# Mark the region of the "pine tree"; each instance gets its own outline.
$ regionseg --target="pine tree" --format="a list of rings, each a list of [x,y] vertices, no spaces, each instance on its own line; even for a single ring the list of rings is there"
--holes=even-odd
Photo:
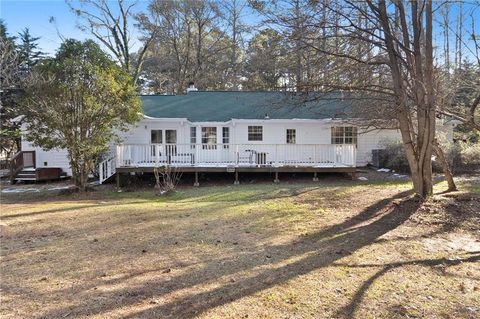
[[[28,28],[25,28],[19,35],[19,39],[20,43],[18,47],[20,57],[20,61],[22,70],[28,72],[42,59],[45,54],[39,48],[38,39],[39,41],[40,37],[33,37],[30,32]]]
[[[15,44],[15,37],[9,35],[3,20],[0,20],[0,107],[0,152],[8,158],[18,150],[20,146],[20,138],[19,123],[13,120],[18,116],[17,107],[17,102],[20,90],[19,87],[20,80],[18,67],[19,63],[19,58],[17,48]]]

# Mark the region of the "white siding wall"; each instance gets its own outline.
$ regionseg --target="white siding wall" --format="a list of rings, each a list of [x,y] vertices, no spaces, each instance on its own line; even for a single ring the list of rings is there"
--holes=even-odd
[[[25,138],[22,138],[22,144],[21,146],[23,151],[35,151],[36,163],[36,167],[60,167],[65,172],[69,175],[71,175],[71,171],[68,159],[68,154],[66,150],[62,149],[56,149],[49,151],[44,150],[39,147],[35,147],[30,143],[25,140]]]
[[[286,144],[286,129],[296,129],[296,144],[331,144],[331,126],[342,125],[328,120],[313,121],[309,120],[234,120],[223,123],[213,122],[190,123],[185,119],[153,119],[145,118],[132,127],[128,132],[119,132],[120,142],[126,144],[150,144],[151,130],[158,129],[163,130],[163,142],[165,142],[165,129],[177,130],[177,143],[182,144],[190,143],[190,126],[196,126],[197,143],[201,143],[201,127],[208,126],[217,126],[217,143],[222,143],[222,127],[230,127],[230,144]],[[359,129],[357,153],[357,166],[363,166],[369,163],[372,157],[372,150],[382,148],[387,141],[400,140],[400,133],[396,130],[377,130],[363,133]],[[22,140],[22,150],[36,150],[36,161],[37,167],[44,167],[44,161],[50,167],[60,167],[69,174],[71,173],[68,163],[66,150],[59,150],[45,151]],[[248,141],[248,125],[263,125],[263,141]],[[452,125],[441,126],[439,130],[444,131],[447,137],[451,137]],[[115,142],[112,142],[111,147],[112,154],[115,154]]]
[[[398,130],[388,130],[385,129],[381,130],[377,130],[363,133],[359,132],[358,138],[357,149],[357,166],[362,166],[366,165],[371,162],[372,158],[372,150],[384,148],[386,143],[394,141],[399,141],[401,138],[400,134]]]
[[[257,124],[247,123],[236,123],[234,128],[235,134],[235,139],[233,143],[244,144],[282,144],[286,143],[286,129],[296,129],[296,144],[331,144],[331,127],[337,125],[343,125],[324,121],[320,121],[317,123],[301,123],[303,121],[293,120],[288,123],[276,123],[273,121],[264,120]],[[368,164],[372,159],[372,150],[376,149],[383,148],[386,142],[391,141],[400,140],[400,134],[398,130],[387,130],[383,129],[362,133],[359,129],[357,153],[357,166],[363,166]],[[263,125],[263,141],[248,141],[248,125]]]
[[[235,122],[234,127],[234,139],[231,143],[238,144],[286,144],[286,129],[296,129],[296,140],[297,144],[330,144],[330,126],[322,122],[316,123],[310,123],[297,120],[292,120],[286,123],[264,120],[257,123],[243,123]],[[248,141],[248,126],[252,125],[258,125],[263,126],[263,141]]]
[[[174,120],[161,120],[143,119],[133,126],[132,129],[126,132],[118,132],[122,144],[149,144],[151,141],[151,130],[163,130],[162,137],[165,143],[165,130],[177,130],[177,143],[181,144],[185,143],[189,143],[190,125],[188,121],[182,119]]]

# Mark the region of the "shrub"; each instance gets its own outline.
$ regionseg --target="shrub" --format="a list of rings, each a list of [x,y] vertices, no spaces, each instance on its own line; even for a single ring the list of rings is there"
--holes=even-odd
[[[455,173],[465,172],[469,172],[474,170],[480,166],[480,143],[457,142],[450,149],[448,153],[448,159],[451,164],[452,171]]]
[[[158,195],[167,195],[175,191],[177,185],[181,179],[182,173],[178,171],[170,166],[163,166],[159,167],[154,167],[154,174],[156,183],[155,187]]]
[[[480,168],[480,143],[458,142],[455,143],[441,142],[441,146],[444,151],[452,173],[470,172],[476,169]],[[379,154],[379,165],[399,172],[408,173],[409,169],[408,162],[405,155],[403,146],[401,142],[386,141],[382,144],[384,148]],[[442,172],[442,165],[435,156],[432,163],[433,170],[436,172]]]
[[[469,143],[462,143],[461,148],[461,158],[462,164],[467,165],[479,165],[480,163],[480,143],[471,144]]]
[[[392,169],[397,171],[406,173],[410,171],[409,170],[408,162],[405,155],[403,146],[404,145],[400,142],[387,141],[383,143],[384,148],[379,155],[379,160],[380,166]]]

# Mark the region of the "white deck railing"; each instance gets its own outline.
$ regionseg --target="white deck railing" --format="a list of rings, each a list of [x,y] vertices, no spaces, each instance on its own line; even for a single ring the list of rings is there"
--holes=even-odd
[[[99,166],[99,183],[101,184],[106,180],[115,174],[116,171],[115,158],[108,158],[100,163]]]
[[[180,166],[215,167],[242,166],[271,166],[276,167],[295,166],[318,167],[354,167],[356,162],[356,146],[344,144],[122,144],[117,146],[117,167],[152,167],[165,165]]]

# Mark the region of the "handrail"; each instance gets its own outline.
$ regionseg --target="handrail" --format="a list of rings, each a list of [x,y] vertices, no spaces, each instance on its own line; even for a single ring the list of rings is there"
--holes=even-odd
[[[26,160],[26,155],[31,154],[31,157],[29,158],[30,162],[29,164],[34,168],[36,167],[35,162],[35,151],[19,151],[14,155],[10,161],[10,180],[12,184],[13,182],[14,184],[16,175],[24,168],[25,168]]]
[[[115,174],[116,170],[116,161],[115,157],[111,157],[99,163],[99,183],[101,184],[110,177]]]
[[[162,165],[201,166],[252,166],[265,165],[274,167],[287,166],[343,167],[356,167],[356,147],[352,144],[261,144],[257,143],[237,144],[204,144],[198,143],[192,144],[187,143],[183,144],[117,144],[117,167],[154,166]]]

